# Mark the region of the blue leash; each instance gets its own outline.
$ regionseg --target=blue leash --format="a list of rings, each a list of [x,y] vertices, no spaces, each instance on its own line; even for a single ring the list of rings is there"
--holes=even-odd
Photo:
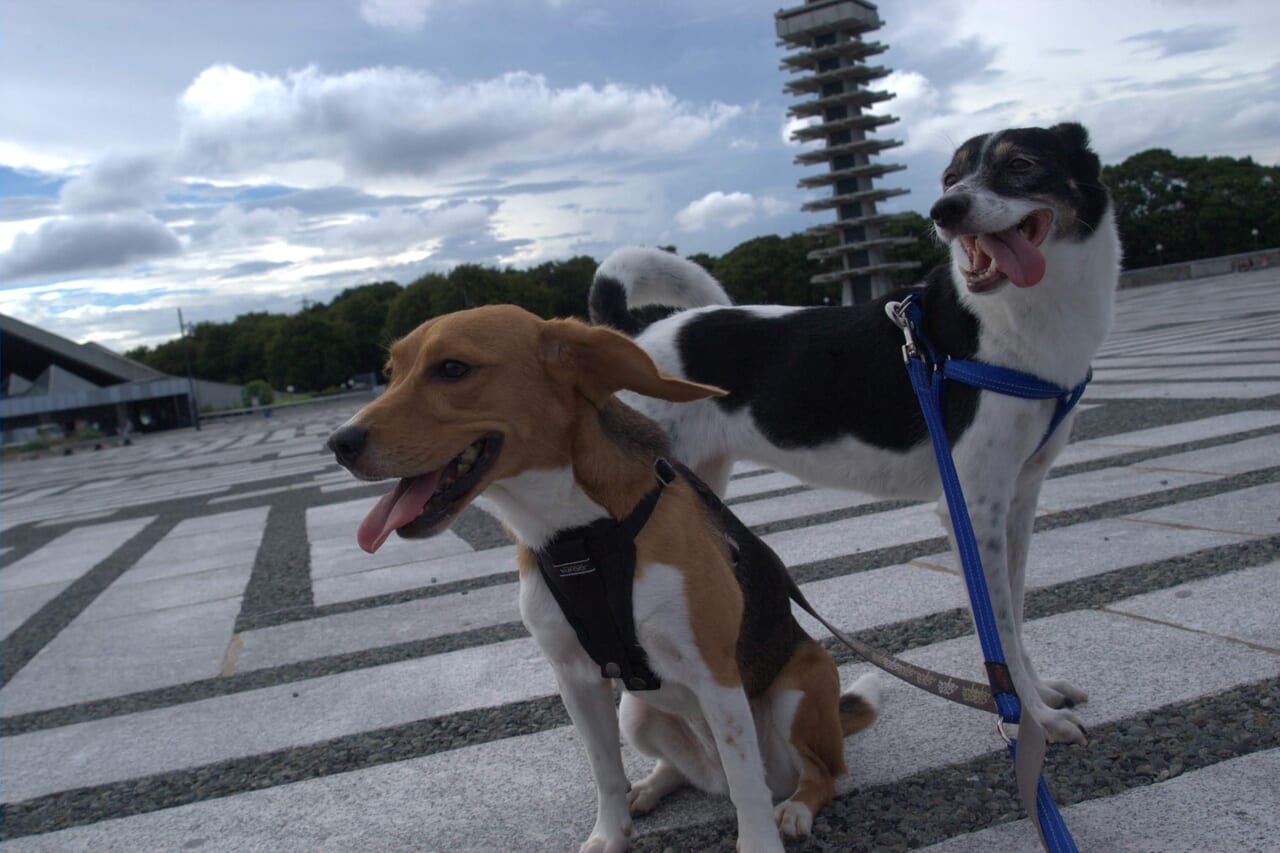
[[[1024,808],[1037,826],[1044,848],[1052,853],[1079,853],[1041,773],[1045,751],[1045,732],[1029,715],[1022,715],[1022,707],[1014,689],[997,630],[977,544],[943,423],[942,402],[944,383],[949,379],[981,389],[1027,399],[1057,399],[1055,412],[1037,451],[1045,444],[1082,395],[1089,378],[1069,390],[1022,372],[978,362],[940,358],[921,332],[922,313],[917,292],[900,302],[887,304],[886,313],[905,334],[904,361],[930,435],[937,462],[991,689],[998,712],[998,727],[1009,748]],[[1023,748],[1003,731],[1005,723],[1018,723]]]

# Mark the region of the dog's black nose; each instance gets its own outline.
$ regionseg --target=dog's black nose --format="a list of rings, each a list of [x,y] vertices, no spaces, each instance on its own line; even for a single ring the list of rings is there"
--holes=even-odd
[[[961,223],[968,213],[970,208],[970,199],[967,195],[958,194],[954,195],[945,195],[934,204],[930,211],[930,217],[940,227],[950,229]]]
[[[328,439],[327,446],[335,455],[338,462],[347,467],[353,465],[367,444],[368,432],[365,428],[357,425],[346,425],[335,431]]]

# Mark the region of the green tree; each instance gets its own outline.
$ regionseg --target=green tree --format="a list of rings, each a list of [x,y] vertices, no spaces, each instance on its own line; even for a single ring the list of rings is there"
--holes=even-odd
[[[266,359],[266,374],[271,386],[282,389],[292,385],[297,391],[318,391],[343,384],[360,370],[354,368],[356,345],[348,330],[315,312],[303,312],[287,318],[267,348]]]
[[[774,303],[792,305],[810,305],[839,302],[839,288],[835,284],[815,285],[809,279],[828,269],[824,263],[810,259],[809,254],[821,247],[821,240],[810,235],[801,233],[784,238],[774,235],[758,237],[740,244],[715,261],[712,272],[737,304],[757,304]]]
[[[431,303],[433,290],[447,284],[446,276],[436,273],[429,273],[422,276],[401,290],[390,302],[382,332],[382,339],[390,342],[402,337],[433,316]]]
[[[344,290],[328,305],[327,317],[338,326],[342,334],[353,341],[354,351],[352,373],[366,373],[380,370],[386,359],[386,348],[391,341],[386,335],[386,324],[390,307],[403,290],[396,282],[381,282]]]

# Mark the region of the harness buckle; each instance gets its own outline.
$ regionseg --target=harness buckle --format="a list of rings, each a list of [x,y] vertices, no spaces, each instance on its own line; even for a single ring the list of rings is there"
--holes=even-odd
[[[911,324],[906,315],[906,301],[900,302],[888,302],[885,306],[885,313],[894,324],[898,326],[903,333],[905,342],[902,348],[904,363],[909,363],[912,359],[920,357],[920,353],[911,329]]]

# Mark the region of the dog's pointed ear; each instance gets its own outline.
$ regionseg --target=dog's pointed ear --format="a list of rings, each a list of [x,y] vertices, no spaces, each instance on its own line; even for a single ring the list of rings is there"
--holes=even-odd
[[[714,386],[686,381],[660,372],[647,353],[629,338],[613,329],[601,326],[591,326],[576,320],[553,320],[546,323],[541,333],[540,348],[543,361],[550,373],[571,383],[598,408],[614,393],[623,389],[672,402],[685,402],[728,394],[724,390]]]

